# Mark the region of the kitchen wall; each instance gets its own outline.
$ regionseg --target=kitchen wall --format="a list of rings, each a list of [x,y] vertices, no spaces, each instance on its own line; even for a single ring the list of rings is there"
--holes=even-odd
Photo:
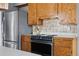
[[[22,34],[25,35],[29,33],[31,33],[31,27],[28,26],[27,21],[27,10],[25,10],[26,8],[27,7],[23,7],[19,9],[19,50],[21,47],[20,43],[21,45],[20,41],[21,43],[21,36]]]
[[[31,33],[31,27],[28,26],[27,21],[27,11],[22,10],[22,9],[23,8],[19,9],[19,33],[26,35],[27,33]]]
[[[47,34],[60,33],[76,33],[77,31],[77,26],[75,25],[66,25],[60,24],[60,20],[58,19],[46,19],[43,21],[43,25],[33,26],[33,34]],[[38,33],[37,26],[39,29],[40,33]]]

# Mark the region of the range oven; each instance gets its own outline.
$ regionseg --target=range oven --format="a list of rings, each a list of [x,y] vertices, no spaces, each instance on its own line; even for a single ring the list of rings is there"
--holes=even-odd
[[[41,54],[39,55],[47,56],[51,56],[51,45],[41,43],[33,42],[31,43],[32,47],[31,45],[32,51],[32,53]]]
[[[33,53],[39,54],[45,56],[51,56],[51,50],[52,40],[52,36],[31,36],[31,48]]]

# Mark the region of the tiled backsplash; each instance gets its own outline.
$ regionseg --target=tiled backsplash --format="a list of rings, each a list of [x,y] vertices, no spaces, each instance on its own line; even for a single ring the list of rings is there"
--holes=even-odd
[[[61,33],[76,33],[77,32],[77,28],[76,25],[64,25],[59,23],[61,22],[57,19],[52,20],[54,19],[49,20],[47,19],[43,21],[43,25],[34,25],[33,28],[33,34],[37,34],[41,33],[41,34],[54,33],[60,32]]]

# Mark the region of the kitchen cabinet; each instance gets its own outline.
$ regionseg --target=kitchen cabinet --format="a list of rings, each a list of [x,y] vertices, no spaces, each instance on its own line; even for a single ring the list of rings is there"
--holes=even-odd
[[[36,24],[37,21],[36,16],[36,4],[30,4],[32,3],[28,4],[28,25],[32,25]]]
[[[38,25],[42,24],[42,21],[46,19],[56,18],[54,17],[58,16],[58,20],[59,19],[61,24],[77,24],[76,19],[76,4],[74,3],[57,3],[59,4],[55,3],[29,3],[28,6],[28,24],[31,25]]]
[[[37,6],[37,14],[38,18],[43,19],[45,19],[48,18],[46,19],[54,17],[57,13],[57,4],[55,3],[38,3]]]
[[[59,4],[58,5],[58,12],[61,22],[61,24],[77,24],[76,19],[76,4],[74,3],[61,3]]]
[[[8,3],[0,3],[0,10],[7,10],[8,8]]]
[[[51,3],[46,3],[48,4],[44,3],[36,3],[38,4],[34,3],[30,3],[29,5],[28,3],[28,25],[37,25],[38,23],[38,25],[42,24],[43,19],[50,18],[54,17],[57,12],[57,4]]]
[[[31,40],[30,42],[31,38],[30,40],[30,35],[22,35],[21,38],[21,50],[31,52]]]
[[[55,52],[54,50],[54,56],[71,56],[72,54],[72,50],[71,49],[67,47],[55,46],[54,48]]]
[[[34,25],[41,24],[41,22],[38,18],[37,20],[37,9],[36,11],[37,6],[36,8],[36,3],[29,3],[28,6],[28,25]]]
[[[54,37],[53,44],[53,50],[52,48],[54,56],[72,56],[76,55],[76,38],[72,38],[62,37]]]

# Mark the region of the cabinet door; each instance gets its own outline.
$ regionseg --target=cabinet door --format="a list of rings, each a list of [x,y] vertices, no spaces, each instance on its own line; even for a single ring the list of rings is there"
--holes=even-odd
[[[54,37],[53,42],[52,50],[52,54],[54,54],[56,56],[72,56],[76,55],[76,38],[72,38],[62,37]]]
[[[68,38],[60,37],[55,37],[54,40],[54,55],[57,56],[68,56],[72,55],[72,40],[73,42],[72,38]]]
[[[38,3],[37,6],[37,14],[40,19],[52,18],[53,17],[57,14],[57,4],[51,3]]]
[[[0,3],[0,9],[4,10],[7,9],[8,9],[8,3]]]
[[[72,49],[68,47],[56,46],[54,46],[54,56],[71,56],[72,54]]]
[[[59,8],[58,9],[60,17],[61,23],[64,24],[76,24],[76,4],[70,3],[61,3],[60,5],[59,3]]]
[[[36,16],[37,18],[36,13],[36,4],[34,3],[29,3],[28,6],[28,25],[32,25],[37,24],[37,19]]]
[[[21,50],[30,52],[31,50],[31,43],[26,41],[25,43],[23,40]]]
[[[30,52],[31,51],[31,47],[30,36],[28,36],[22,35],[21,38],[21,50],[25,51],[29,51]]]

